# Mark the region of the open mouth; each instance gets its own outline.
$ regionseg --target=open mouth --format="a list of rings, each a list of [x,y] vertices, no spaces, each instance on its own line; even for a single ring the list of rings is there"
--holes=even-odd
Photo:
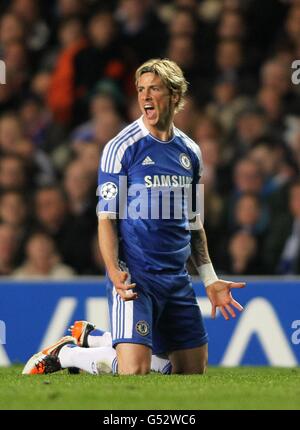
[[[151,119],[150,120],[155,118],[155,109],[153,105],[148,104],[144,106],[144,109],[147,119]]]

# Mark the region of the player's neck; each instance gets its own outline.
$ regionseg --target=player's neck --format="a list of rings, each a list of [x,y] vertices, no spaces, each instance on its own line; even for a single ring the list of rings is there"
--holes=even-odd
[[[172,139],[173,135],[173,123],[172,121],[168,121],[168,123],[164,124],[158,124],[152,125],[148,123],[147,119],[143,117],[143,121],[145,126],[151,135],[156,138],[162,141],[168,141]]]

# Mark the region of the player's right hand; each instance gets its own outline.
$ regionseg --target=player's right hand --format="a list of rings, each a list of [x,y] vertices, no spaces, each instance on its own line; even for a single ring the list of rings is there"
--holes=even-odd
[[[129,275],[128,273],[120,270],[115,270],[112,274],[108,274],[117,292],[121,298],[125,301],[135,300],[138,296],[136,292],[131,291],[136,287],[136,284],[134,283],[129,284],[127,280]]]

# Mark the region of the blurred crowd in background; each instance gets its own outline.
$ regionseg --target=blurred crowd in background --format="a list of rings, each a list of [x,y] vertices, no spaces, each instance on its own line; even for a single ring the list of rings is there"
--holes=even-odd
[[[104,265],[97,246],[96,192],[98,164],[104,145],[126,125],[140,116],[134,83],[134,71],[145,60],[155,57],[167,57],[180,65],[189,83],[189,90],[184,111],[177,114],[175,124],[200,145],[204,161],[205,207],[205,225],[211,257],[217,272],[225,274],[247,275],[276,274],[300,274],[300,86],[292,83],[292,62],[300,57],[300,0],[293,0],[115,0],[54,0],[50,2],[34,0],[2,0],[0,8],[0,59],[6,63],[6,84],[0,87],[0,275],[22,278],[46,275],[53,278],[104,274]]]

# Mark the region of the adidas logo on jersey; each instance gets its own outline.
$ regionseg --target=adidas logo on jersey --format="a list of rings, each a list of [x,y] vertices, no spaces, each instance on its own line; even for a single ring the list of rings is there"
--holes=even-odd
[[[142,163],[142,165],[152,165],[156,163],[148,156],[147,156]]]

